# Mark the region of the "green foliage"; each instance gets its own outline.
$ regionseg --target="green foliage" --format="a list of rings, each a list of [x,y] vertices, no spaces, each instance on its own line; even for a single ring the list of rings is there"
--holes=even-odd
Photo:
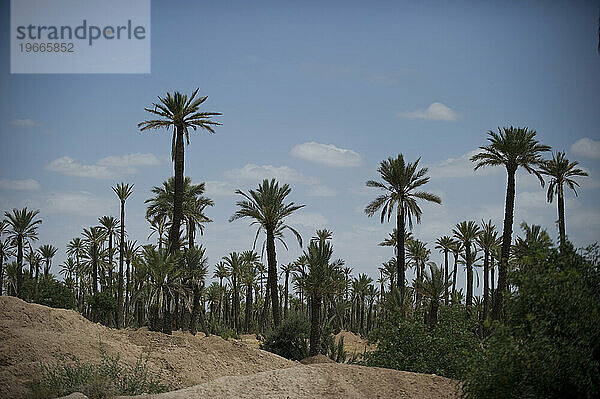
[[[94,320],[102,323],[107,324],[110,317],[115,312],[117,305],[116,299],[111,295],[107,292],[99,292],[88,298],[88,302],[90,306],[92,315]]]
[[[127,368],[119,365],[119,355],[109,356],[101,346],[100,351],[102,359],[99,364],[89,364],[77,362],[72,364],[62,362],[53,366],[44,366],[41,375],[29,384],[30,393],[29,397],[38,399],[51,398],[68,395],[75,392],[80,392],[92,399],[100,399],[107,398],[117,395],[137,395],[145,393],[158,393],[168,391],[171,387],[163,385],[151,378],[148,374],[147,368],[148,356],[144,357],[140,355],[134,367]]]
[[[62,282],[57,281],[52,275],[46,276],[41,275],[39,279],[38,284],[38,291],[36,296],[35,279],[28,278],[24,279],[23,292],[23,298],[27,301],[55,308],[74,309],[76,305],[75,299],[70,289]]]
[[[370,353],[365,353],[361,363],[368,366],[390,368],[408,371],[440,375],[450,378],[460,379],[464,378],[471,365],[481,361],[481,350],[480,342],[475,335],[476,321],[468,317],[465,308],[459,305],[450,307],[440,307],[439,322],[432,331],[420,320],[411,321],[401,318],[397,313],[371,335],[370,341],[377,342],[377,350]]]
[[[262,349],[272,352],[291,360],[302,360],[308,356],[308,349],[307,340],[309,335],[310,327],[308,318],[304,314],[298,313],[292,313],[289,317],[281,322],[280,326],[273,330],[266,333],[264,341],[260,345]]]
[[[237,339],[240,337],[235,330],[222,322],[218,322],[215,320],[213,320],[210,325],[210,330],[211,334],[218,335],[222,338],[226,340],[233,339]]]
[[[600,334],[598,328],[600,324],[600,272],[598,261],[597,245],[590,248],[587,259],[576,254],[572,247],[565,245],[562,254],[555,249],[546,251],[546,256],[538,255],[529,259],[528,267],[515,271],[511,277],[517,289],[507,303],[508,318],[505,325],[498,325],[486,344],[483,361],[474,365],[464,388],[467,398],[488,398],[492,397],[515,398],[591,398],[600,395]]]

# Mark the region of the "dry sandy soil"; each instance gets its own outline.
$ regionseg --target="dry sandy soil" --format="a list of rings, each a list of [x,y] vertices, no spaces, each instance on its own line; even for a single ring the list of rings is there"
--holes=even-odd
[[[123,364],[133,366],[141,354],[150,353],[148,371],[162,382],[182,390],[141,397],[161,399],[206,398],[349,398],[413,398],[417,399],[456,398],[459,390],[456,381],[436,376],[334,363],[326,363],[324,359],[312,359],[308,365],[293,362],[234,340],[227,341],[215,336],[205,337],[201,334],[193,336],[188,333],[175,332],[170,336],[141,329],[114,330],[90,322],[74,311],[55,309],[24,302],[16,298],[3,296],[0,300],[0,398],[22,398],[26,392],[25,383],[33,378],[40,371],[42,364],[52,365],[64,361],[98,362],[100,358],[100,342],[109,354],[120,354]]]

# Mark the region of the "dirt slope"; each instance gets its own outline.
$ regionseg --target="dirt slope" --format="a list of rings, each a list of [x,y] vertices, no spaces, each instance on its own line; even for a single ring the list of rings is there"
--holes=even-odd
[[[222,377],[206,383],[177,391],[154,395],[135,396],[136,399],[178,399],[245,398],[249,399],[264,398],[286,398],[290,399],[313,398],[355,398],[440,399],[453,399],[459,397],[459,388],[456,381],[437,376],[411,373],[394,370],[364,367],[360,366],[334,363],[320,363],[258,373],[244,376]]]
[[[90,322],[74,311],[55,309],[28,303],[13,297],[1,296],[0,301],[0,398],[21,398],[25,392],[24,384],[39,372],[42,364],[54,364],[62,359],[72,361],[77,358],[84,362],[97,362],[100,358],[99,346],[101,341],[109,354],[120,354],[124,364],[134,365],[140,354],[150,351],[149,372],[163,382],[178,388],[187,387],[227,375],[242,375],[293,366],[297,364],[273,354],[249,347],[239,342],[224,340],[216,336],[205,337],[201,334],[194,336],[188,333],[176,332],[171,336],[144,330],[114,330]]]

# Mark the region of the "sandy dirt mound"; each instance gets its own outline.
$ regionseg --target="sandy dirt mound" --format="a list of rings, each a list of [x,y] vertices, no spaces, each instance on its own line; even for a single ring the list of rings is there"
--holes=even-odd
[[[346,364],[328,363],[302,366],[264,372],[244,376],[222,377],[206,383],[177,391],[154,395],[137,396],[136,398],[155,399],[230,398],[287,398],[291,399],[308,398],[371,398],[454,399],[459,397],[460,389],[456,381],[437,376],[404,372],[395,370],[372,368]]]
[[[306,358],[300,361],[300,363],[306,365],[310,364],[329,363],[335,363],[335,361],[324,355],[320,354],[314,356]]]
[[[78,359],[84,362],[98,362],[100,358],[100,342],[110,355],[120,354],[123,364],[133,366],[141,354],[150,353],[148,368],[150,373],[164,383],[179,388],[200,384],[225,375],[243,375],[293,366],[298,364],[271,353],[251,348],[239,342],[225,340],[216,336],[204,337],[203,333],[193,337],[190,333],[176,332],[171,336],[142,329],[115,330],[90,322],[75,311],[49,308],[41,305],[30,304],[13,297],[1,296],[0,301],[0,398],[21,398],[26,392],[24,384],[39,372],[42,364],[54,365],[62,359],[68,362]]]
[[[344,348],[349,355],[363,354],[366,351],[373,351],[376,349],[375,345],[369,343],[366,339],[362,339],[359,335],[352,333],[353,332],[343,330],[335,336],[336,343],[342,336],[344,339]]]

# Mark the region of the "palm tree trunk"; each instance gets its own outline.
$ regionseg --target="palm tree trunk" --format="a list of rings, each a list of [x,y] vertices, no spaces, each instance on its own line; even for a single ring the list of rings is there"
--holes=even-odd
[[[466,306],[469,313],[472,306],[473,294],[473,271],[471,255],[471,248],[470,244],[466,243],[465,247],[465,251],[467,274],[466,300]]]
[[[23,237],[19,236],[17,239],[17,288],[16,293],[17,297],[22,299],[23,295],[23,277],[22,273],[23,255]]]
[[[246,332],[249,332],[250,330],[252,306],[253,301],[252,294],[252,286],[248,284],[246,294],[245,313],[245,317],[244,328]]]
[[[489,279],[489,250],[485,248],[484,255],[484,274],[483,279],[484,277],[483,292],[483,319],[486,320],[488,315],[488,308],[489,306],[488,301]]]
[[[268,268],[268,284],[270,284],[271,301],[272,303],[273,321],[276,328],[280,323],[279,302],[277,276],[277,268],[275,247],[274,238],[274,231],[271,229],[267,229],[267,246]]]
[[[448,251],[447,249],[444,250],[444,254],[445,268],[444,266],[445,272],[445,281],[444,302],[445,306],[448,306],[449,300],[449,293],[448,288],[449,275],[448,270],[449,268]]]
[[[169,252],[174,253],[178,251],[180,229],[183,212],[182,208],[184,183],[184,143],[183,130],[182,126],[176,126],[176,137],[174,163],[174,201],[173,218],[169,236]]]
[[[197,332],[198,316],[200,305],[200,289],[198,284],[194,282],[193,291],[193,299],[192,312],[189,326],[189,330],[191,334],[196,335]]]
[[[4,272],[3,263],[4,257],[4,253],[0,254],[0,296],[4,295],[3,294],[3,290]]]
[[[127,266],[126,271],[126,283],[125,290],[126,288],[125,295],[125,316],[124,327],[125,325],[126,327],[129,322],[129,318],[130,298],[130,281],[131,275],[130,266],[130,261],[129,259],[126,263]]]
[[[503,316],[503,296],[508,288],[507,273],[509,256],[512,237],[512,229],[514,214],[515,190],[515,176],[516,170],[507,170],[508,175],[504,218],[503,233],[501,249],[501,254],[499,266],[497,290],[493,304],[492,315],[492,320],[500,320]]]
[[[493,255],[490,260],[490,264],[491,284],[491,290],[490,294],[492,304],[494,303],[495,289],[494,290],[495,278],[494,258]]]
[[[311,296],[311,316],[310,339],[310,343],[309,356],[314,356],[319,353],[320,345],[320,321],[321,299],[319,296]]]
[[[284,312],[284,318],[287,319],[288,315],[288,308],[289,288],[288,284],[289,276],[289,270],[286,270],[285,275],[285,293]]]
[[[566,240],[565,213],[564,204],[564,200],[563,187],[560,183],[558,193],[558,213],[559,219],[558,217],[559,227],[559,236],[561,250],[564,247]]]
[[[396,239],[397,243],[397,271],[398,279],[397,283],[400,290],[401,297],[404,298],[405,284],[405,244],[404,217],[405,219],[403,204],[399,202],[398,206],[400,211],[397,214],[397,235]]]
[[[124,285],[123,276],[124,247],[125,229],[125,201],[121,201],[121,217],[119,255],[119,271],[118,282],[117,305],[117,327],[118,329],[122,328],[123,322],[123,283]]]
[[[457,270],[457,262],[458,254],[457,252],[453,252],[453,257],[454,261],[453,266],[453,274],[452,293],[453,298],[456,292]]]

